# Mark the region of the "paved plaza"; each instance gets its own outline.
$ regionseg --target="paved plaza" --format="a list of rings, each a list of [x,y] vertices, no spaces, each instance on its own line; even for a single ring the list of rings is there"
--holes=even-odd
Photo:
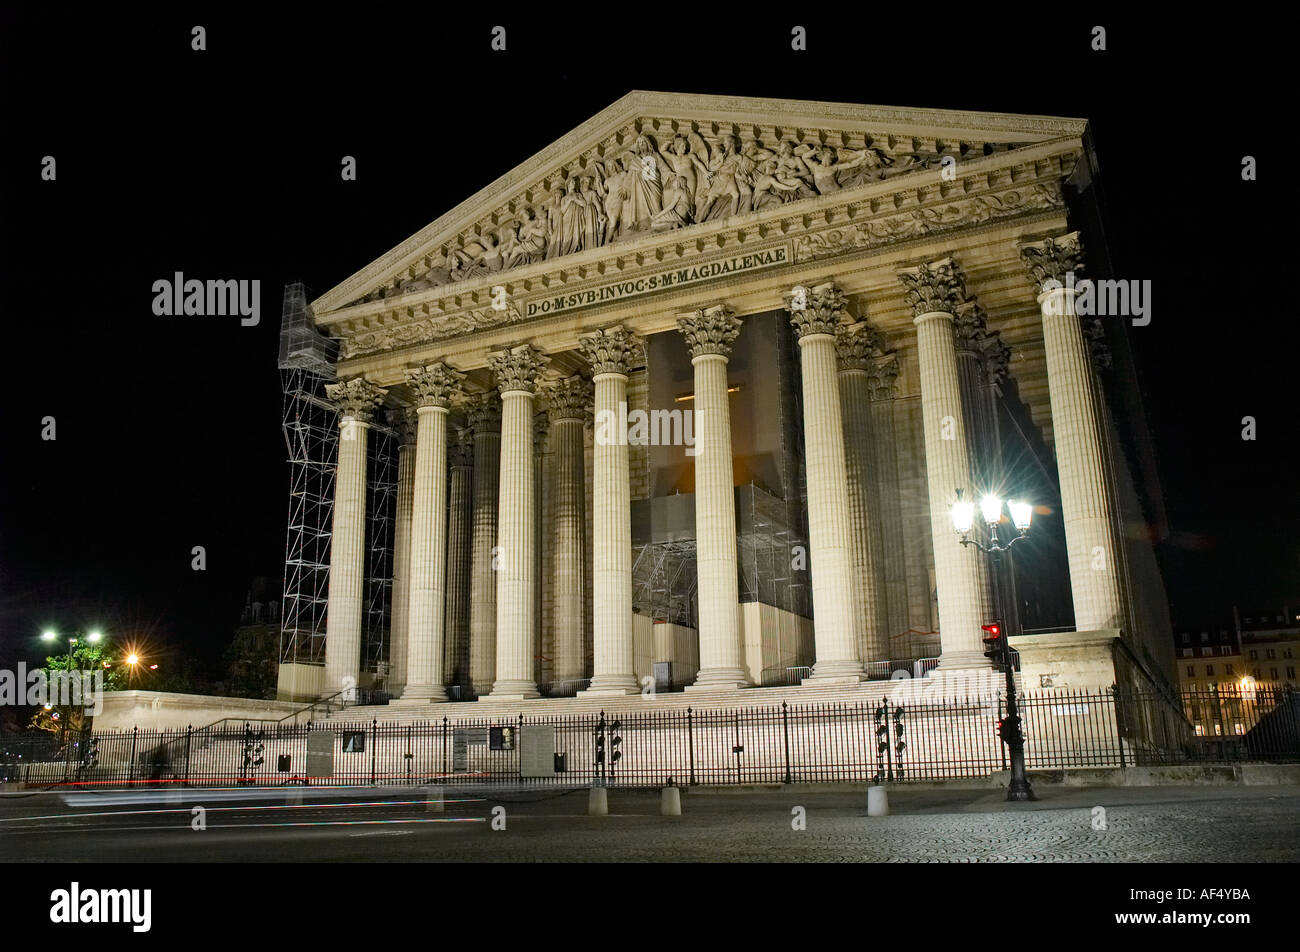
[[[444,788],[445,812],[430,813],[412,789],[390,788],[323,791],[137,791],[68,796],[54,793],[0,798],[0,861],[215,861],[820,862],[1300,862],[1300,786],[1216,787],[1071,788],[1042,786],[1036,804],[1007,804],[998,790],[892,788],[890,817],[867,817],[865,792],[826,788],[686,791],[681,817],[661,817],[656,792],[610,790],[608,817],[587,816],[587,790],[480,791]],[[191,830],[195,806],[204,806],[206,830]]]

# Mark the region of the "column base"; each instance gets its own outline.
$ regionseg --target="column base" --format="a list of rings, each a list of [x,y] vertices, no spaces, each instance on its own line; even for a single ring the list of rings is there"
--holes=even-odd
[[[743,669],[739,667],[727,668],[704,669],[698,672],[695,682],[683,688],[687,692],[715,692],[737,690],[752,687]]]
[[[608,675],[593,677],[589,688],[577,693],[577,697],[629,696],[642,693],[639,684],[634,675]]]
[[[845,660],[828,660],[815,662],[810,676],[802,680],[800,684],[822,684],[855,683],[867,680],[867,676],[860,662]]]
[[[477,700],[521,700],[536,699],[541,697],[535,682],[528,680],[498,680],[493,686],[490,694],[480,696]]]
[[[407,685],[403,690],[401,696],[390,701],[390,703],[431,703],[446,702],[448,698],[444,687],[429,685]]]

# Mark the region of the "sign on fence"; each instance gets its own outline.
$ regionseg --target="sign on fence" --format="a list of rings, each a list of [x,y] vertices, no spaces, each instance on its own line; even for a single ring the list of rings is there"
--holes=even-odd
[[[332,731],[314,730],[307,734],[307,753],[306,776],[313,778],[334,778],[334,750],[335,736]]]
[[[520,760],[520,774],[522,778],[538,778],[555,776],[555,727],[546,725],[525,725],[520,728],[519,738]]]

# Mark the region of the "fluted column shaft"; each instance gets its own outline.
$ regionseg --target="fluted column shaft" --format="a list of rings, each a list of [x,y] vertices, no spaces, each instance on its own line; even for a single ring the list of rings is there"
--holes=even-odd
[[[497,573],[494,567],[494,549],[496,545],[501,436],[499,430],[499,418],[486,408],[476,407],[471,416],[474,425],[472,488],[472,566],[471,570],[469,674],[473,693],[481,695],[490,692],[496,673],[496,597]]]
[[[929,500],[938,605],[941,648],[940,668],[987,667],[982,650],[983,606],[979,562],[985,556],[960,545],[952,527],[951,510],[958,489],[969,492],[970,478],[951,312],[931,311],[916,317]]]
[[[399,446],[396,493],[396,516],[394,534],[392,595],[389,654],[389,673],[386,687],[390,696],[400,696],[407,679],[407,653],[409,618],[409,572],[410,536],[414,491],[415,446],[413,440],[409,440],[403,435]],[[403,432],[404,427],[399,427],[399,433]]]
[[[1118,554],[1110,519],[1116,505],[1105,474],[1100,410],[1092,377],[1093,373],[1087,345],[1074,304],[1075,289],[1059,288],[1040,295],[1054,440],[1058,469],[1076,626],[1081,632],[1122,626],[1124,614],[1118,571]]]
[[[1115,492],[1108,478],[1106,432],[1102,406],[1088,346],[1076,307],[1074,273],[1082,267],[1082,250],[1077,231],[1023,247],[1021,253],[1039,293],[1053,430],[1076,626],[1081,631],[1123,627],[1127,616],[1118,545],[1112,520],[1116,512]]]
[[[534,656],[536,652],[536,631],[534,606],[536,578],[533,430],[534,396],[530,391],[508,391],[502,394],[502,420],[497,542],[498,546],[496,679],[492,691],[493,695],[537,697],[538,693],[534,677]]]
[[[553,507],[554,530],[553,575],[554,681],[580,680],[584,672],[583,623],[584,618],[583,587],[585,510],[584,423],[579,415],[552,418],[550,426],[554,479],[553,499],[547,503]],[[598,556],[597,566],[607,566],[608,561]],[[627,608],[630,623],[630,573]],[[601,524],[596,530],[598,539],[605,526]],[[602,448],[597,448],[598,459]]]
[[[897,448],[894,417],[895,400],[893,379],[897,372],[895,363],[877,377],[871,403],[874,473],[880,514],[879,522],[881,542],[879,563],[884,569],[887,643],[890,647],[889,654],[895,653],[892,638],[900,637],[910,628],[901,499],[897,463]]]
[[[549,359],[527,344],[492,355],[488,363],[497,378],[502,407],[498,518],[496,679],[492,689],[493,698],[528,698],[540,696],[534,675],[538,632],[536,606],[537,574],[534,431],[534,391],[536,379]]]
[[[410,626],[407,683],[402,699],[446,700],[443,672],[446,552],[446,499],[447,493],[446,440],[448,409],[444,406],[420,406],[418,412],[415,477],[411,539]]]
[[[749,682],[743,666],[739,622],[739,597],[734,480],[727,373],[729,355],[742,323],[724,306],[715,306],[678,319],[678,326],[686,338],[694,369],[695,461],[695,509],[700,670],[692,689],[713,690],[747,686]]]
[[[626,403],[627,375],[622,373],[603,373],[595,375],[596,435],[593,450],[593,638],[593,676],[589,691],[599,693],[634,693],[638,687],[634,672],[634,644],[632,608],[630,492],[629,450],[620,425],[601,427],[602,422],[622,419],[620,411]],[[614,438],[608,440],[611,428]]]
[[[876,490],[869,378],[865,369],[850,368],[840,370],[839,380],[846,458],[847,485],[853,557],[855,635],[860,659],[864,661],[888,660],[887,615],[882,560],[882,546],[878,503],[873,502]]]
[[[639,690],[635,669],[632,588],[629,450],[625,425],[628,375],[641,353],[641,343],[619,326],[584,336],[580,342],[591,367],[595,391],[595,407],[592,480],[593,676],[588,693],[599,695],[631,694]],[[581,430],[575,432],[574,440],[582,441]],[[581,480],[583,475],[575,470],[574,477]]]
[[[458,457],[451,464],[449,480],[447,576],[444,667],[444,676],[446,684],[465,684],[469,679],[468,663],[471,549],[472,532],[471,517],[472,482],[473,469],[466,457]]]
[[[335,482],[327,611],[327,633],[324,696],[355,689],[360,671],[364,573],[368,431],[374,408],[382,399],[385,392],[358,377],[347,381],[326,386],[326,393],[339,409],[340,434]]]

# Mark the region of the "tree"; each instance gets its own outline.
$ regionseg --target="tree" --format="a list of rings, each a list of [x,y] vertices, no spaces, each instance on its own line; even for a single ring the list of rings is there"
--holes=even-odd
[[[40,669],[48,686],[54,682],[50,675],[55,672],[91,672],[102,671],[104,690],[120,690],[125,682],[126,676],[121,665],[107,657],[107,645],[80,640],[70,644],[70,649],[66,654],[48,656],[44,667]],[[29,726],[36,729],[56,733],[82,730],[88,719],[83,705],[59,704],[57,697],[49,697],[47,705],[38,709],[32,718]]]

